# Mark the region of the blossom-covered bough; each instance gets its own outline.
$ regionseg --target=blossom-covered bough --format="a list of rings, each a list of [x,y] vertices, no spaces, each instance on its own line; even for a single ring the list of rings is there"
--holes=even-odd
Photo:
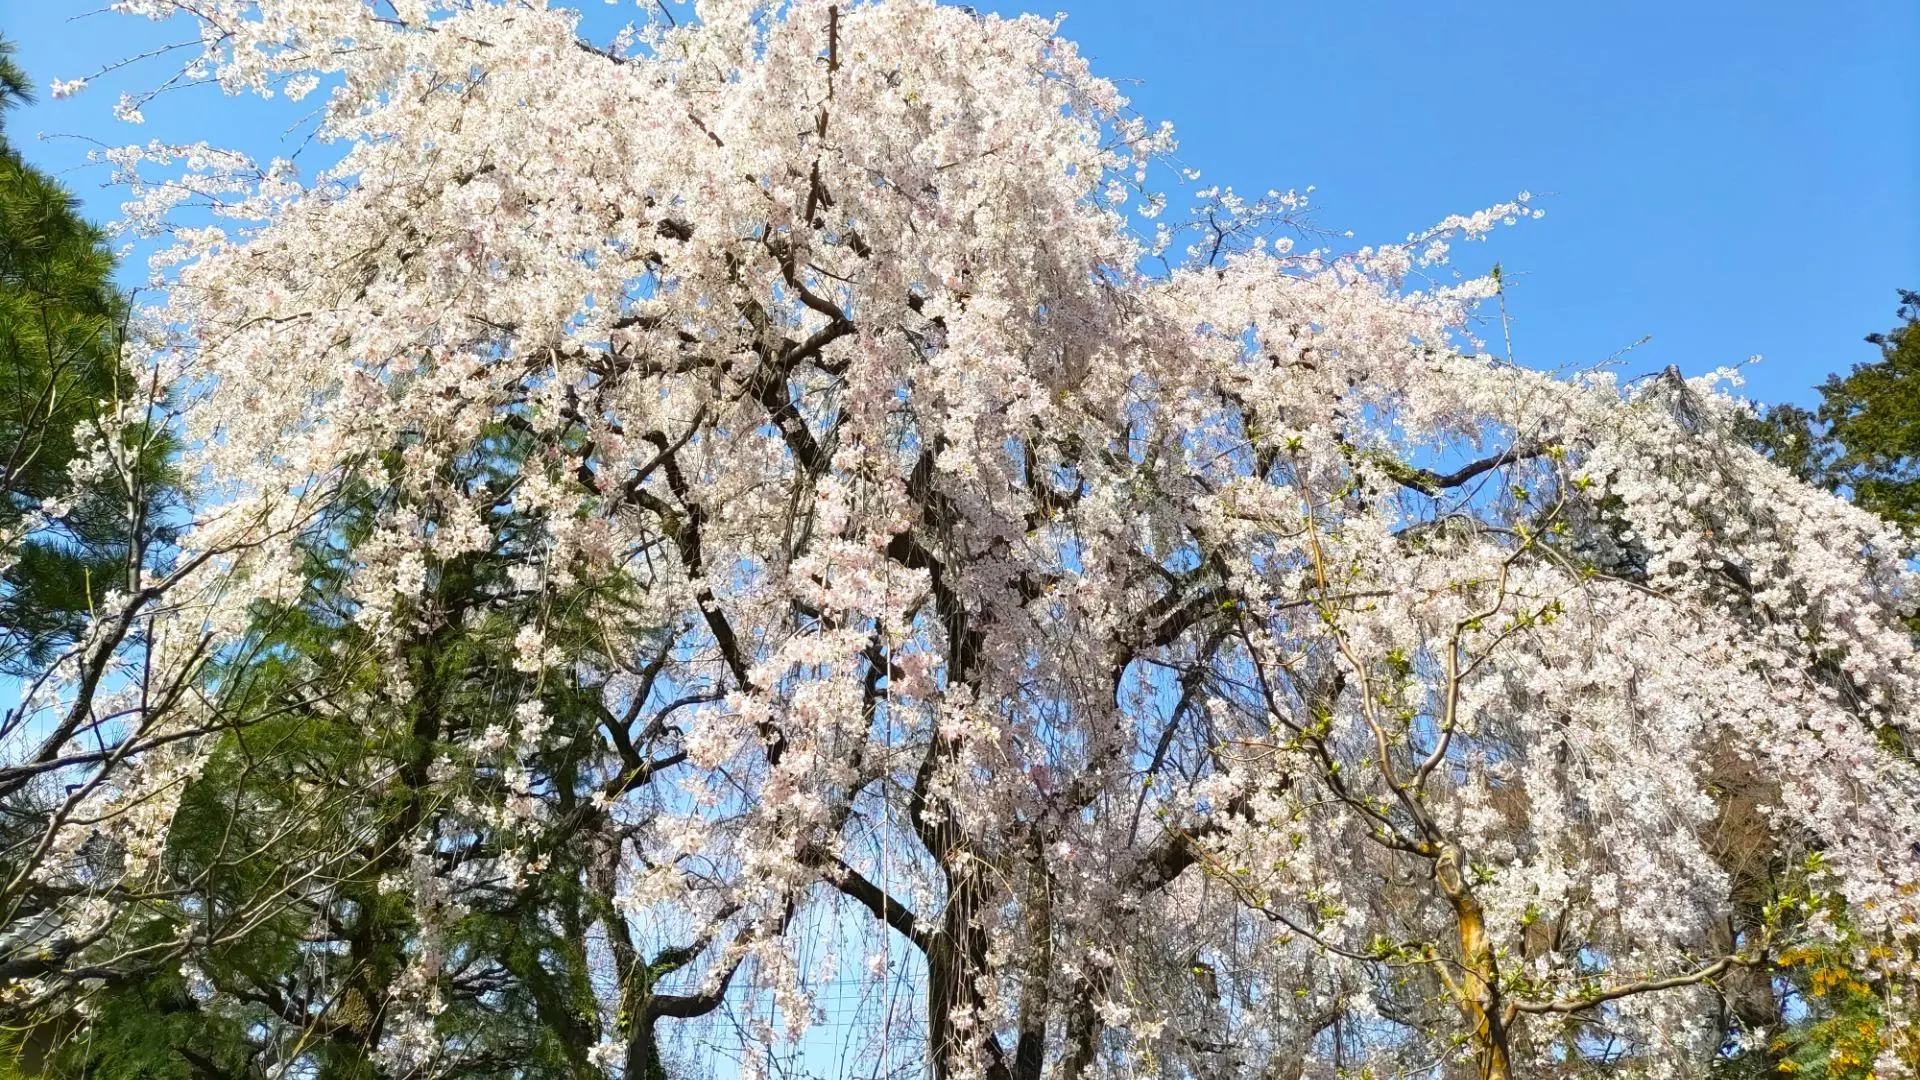
[[[1448,244],[1532,213],[1524,198],[1384,248],[1297,251],[1269,225],[1301,204],[1212,195],[1187,261],[1147,273],[1181,233],[1137,234],[1162,204],[1143,184],[1169,137],[1133,117],[1048,20],[992,18],[933,3],[703,2],[689,26],[648,20],[604,48],[578,39],[573,13],[525,3],[321,0],[126,0],[123,9],[197,19],[203,51],[187,72],[235,91],[326,92],[319,132],[346,153],[313,183],[204,147],[120,153],[134,226],[158,231],[199,203],[234,222],[176,228],[153,368],[171,373],[203,506],[180,572],[210,598],[158,650],[225,659],[95,775],[103,799],[185,790],[192,818],[145,812],[125,870],[36,863],[98,927],[7,993],[36,1005],[151,962],[189,963],[195,1008],[233,1021],[264,1071],[361,1052],[390,1075],[532,1071],[666,1075],[660,1020],[700,1018],[760,1070],[852,985],[871,1003],[863,1066],[1012,1080],[1101,1075],[1567,1075],[1619,1066],[1690,1075],[1741,1029],[1738,1007],[1782,949],[1836,943],[1884,998],[1890,1076],[1914,1007],[1920,880],[1915,662],[1905,541],[1871,516],[1788,478],[1730,436],[1733,400],[1671,372],[1632,383],[1544,375],[1485,355],[1470,320],[1499,283],[1447,272]],[[282,742],[213,733],[204,712],[239,700]],[[246,935],[279,934],[281,968],[233,959]]]

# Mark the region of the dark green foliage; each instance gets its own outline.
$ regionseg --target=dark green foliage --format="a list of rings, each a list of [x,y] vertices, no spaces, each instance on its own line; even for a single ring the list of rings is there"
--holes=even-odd
[[[20,68],[14,58],[14,47],[10,41],[0,37],[0,138],[5,135],[5,112],[16,106],[33,100],[30,84],[24,70]]]
[[[1879,348],[1879,360],[1856,365],[1849,374],[1831,376],[1820,388],[1822,403],[1813,410],[1787,404],[1760,410],[1749,424],[1748,438],[1778,464],[1808,482],[1836,491],[1913,533],[1920,528],[1920,331],[1920,292],[1900,290],[1899,326],[1889,332],[1870,334],[1866,340]]]
[[[83,1028],[72,1032],[52,1054],[55,1069],[68,1060],[84,1056],[93,1075],[154,1080],[207,1080],[211,1077],[239,1075],[246,1064],[244,1018],[205,1013],[188,989],[186,978],[177,971],[160,971],[103,999],[100,1009]]]
[[[348,590],[370,522],[406,507],[432,520],[435,509],[391,488],[349,484],[305,541],[304,592],[290,603],[259,606],[249,638],[222,655],[203,685],[233,719],[175,814],[165,857],[167,878],[184,889],[149,908],[155,933],[197,931],[191,988],[170,964],[104,988],[86,1039],[68,1039],[43,1072],[58,1077],[262,1077],[290,1059],[315,1080],[366,1080],[398,1074],[374,1052],[391,1038],[390,992],[427,933],[439,933],[444,964],[435,982],[444,1010],[432,1018],[435,1074],[483,1080],[596,1080],[604,1074],[586,1056],[602,1034],[594,980],[608,978],[608,956],[589,957],[590,927],[619,919],[611,903],[618,844],[592,794],[623,773],[600,734],[613,720],[592,667],[608,668],[602,629],[621,622],[631,584],[578,578],[568,587],[529,592],[514,585],[508,568],[539,561],[540,529],[510,502],[529,442],[503,429],[490,435],[447,483],[492,505],[489,549],[430,561],[425,591],[405,599],[405,633],[381,640],[360,625]],[[474,810],[511,797],[498,759],[474,748],[490,727],[513,727],[516,705],[538,697],[552,726],[525,778],[551,812],[527,830],[501,831]],[[457,917],[430,919],[407,883],[415,859],[432,858],[443,871],[465,866]],[[531,624],[586,663],[536,676],[515,669],[515,634]],[[512,882],[501,858],[539,868]],[[632,946],[611,942],[632,973]],[[652,983],[633,994],[643,1008]]]
[[[1903,324],[1888,333],[1870,335],[1867,340],[1880,348],[1883,357],[1876,363],[1857,365],[1848,376],[1831,378],[1822,388],[1824,400],[1820,415],[1840,453],[1830,468],[1859,504],[1911,529],[1920,521],[1920,331],[1920,293],[1902,289],[1899,314]]]
[[[100,421],[143,397],[119,359],[127,306],[111,281],[115,264],[100,232],[80,218],[74,197],[51,177],[26,163],[0,127],[0,536],[15,537],[45,503],[55,510],[43,527],[31,529],[0,576],[0,672],[17,674],[38,665],[71,639],[87,612],[107,590],[125,587],[134,546],[166,482],[165,450],[148,431],[121,432],[128,445],[152,444],[120,458],[135,463],[73,491],[69,468],[87,453]],[[28,98],[26,78],[12,59],[12,46],[0,39],[0,104],[9,107]]]

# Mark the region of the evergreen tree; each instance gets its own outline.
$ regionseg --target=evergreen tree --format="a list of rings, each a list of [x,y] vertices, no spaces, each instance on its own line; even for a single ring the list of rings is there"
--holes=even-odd
[[[304,589],[288,603],[257,605],[251,634],[210,671],[203,688],[234,716],[175,814],[163,874],[178,890],[128,922],[156,946],[186,936],[204,942],[192,963],[130,967],[90,996],[89,1037],[17,1059],[49,1077],[250,1078],[296,1069],[325,1080],[364,1080],[422,1069],[459,1078],[601,1078],[602,1010],[616,1013],[621,1052],[635,1080],[664,1078],[658,1020],[699,1016],[718,1008],[722,994],[672,994],[668,978],[695,961],[704,945],[647,947],[655,928],[630,925],[614,904],[622,839],[654,778],[681,765],[671,713],[643,690],[610,693],[606,677],[637,662],[605,652],[606,629],[628,621],[631,584],[580,574],[558,591],[527,587],[525,569],[541,562],[537,524],[510,502],[533,441],[502,425],[444,478],[449,488],[486,493],[494,507],[484,548],[427,562],[422,589],[405,603],[405,632],[381,636],[362,624],[351,587],[366,538],[384,518],[430,509],[396,488],[354,484],[305,539]],[[533,675],[515,665],[516,627],[533,624],[575,660],[570,671]],[[426,977],[440,1009],[425,1020],[395,1013],[392,988]],[[426,974],[414,963],[425,933],[455,960]],[[452,878],[452,889],[419,891],[437,873]],[[604,943],[591,940],[594,925],[609,927]]]
[[[138,424],[140,393],[119,357],[128,305],[113,284],[114,261],[99,231],[80,216],[74,196],[49,175],[25,162],[4,127],[0,125],[0,542],[0,671],[24,675],[71,642],[83,619],[109,590],[131,591],[129,578],[144,561],[156,534],[158,499],[166,488],[160,434]],[[13,45],[0,38],[0,113],[32,98],[26,77],[13,58]],[[105,455],[99,442],[108,437],[154,444],[136,455]],[[131,407],[134,425],[119,424]]]
[[[147,631],[129,604],[88,628],[114,595],[158,594],[143,574],[164,572],[179,520],[170,465],[173,444],[158,393],[121,360],[130,306],[112,281],[116,264],[101,232],[82,218],[74,196],[50,175],[26,162],[4,121],[9,111],[34,98],[12,43],[0,37],[0,672],[28,697],[63,678],[73,678],[78,693],[66,709],[50,711],[27,700],[0,716],[0,948],[0,966],[27,974],[56,965],[71,945],[59,937],[56,910],[68,895],[31,875],[58,806],[85,785],[69,765],[90,761],[76,744],[110,757],[109,746],[142,731],[144,706],[166,700],[162,693],[141,702],[137,665]],[[9,1009],[0,1068],[38,1072],[71,1039],[72,1019]],[[142,986],[139,995],[113,1004],[146,1026],[176,1024],[178,1010],[163,986]]]
[[[1847,375],[1832,375],[1819,387],[1822,401],[1813,410],[1789,404],[1760,408],[1748,428],[1752,442],[1775,462],[1806,481],[1846,494],[1852,501],[1904,527],[1910,534],[1920,527],[1920,331],[1920,291],[1899,290],[1898,326],[1888,332],[1869,334],[1865,340],[1880,350],[1876,361],[1855,365]]]

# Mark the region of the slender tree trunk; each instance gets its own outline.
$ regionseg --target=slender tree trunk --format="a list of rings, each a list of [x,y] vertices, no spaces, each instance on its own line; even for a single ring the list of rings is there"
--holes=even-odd
[[[986,1080],[1014,1080],[993,1031],[978,1032],[955,1025],[952,1014],[959,1009],[978,1016],[982,1000],[974,981],[987,976],[986,935],[974,923],[981,906],[982,885],[977,866],[965,865],[948,873],[949,900],[942,914],[942,929],[925,952],[929,969],[928,1018],[929,1047],[934,1080],[950,1080],[956,1073],[968,1071],[961,1067],[979,1045],[987,1051]]]
[[[1462,855],[1456,846],[1445,845],[1435,865],[1435,878],[1454,911],[1462,972],[1458,982],[1459,1005],[1469,1024],[1479,1076],[1484,1080],[1509,1080],[1511,1073],[1509,1041],[1499,999],[1498,976],[1492,947],[1487,938],[1483,910],[1464,879],[1460,864]]]

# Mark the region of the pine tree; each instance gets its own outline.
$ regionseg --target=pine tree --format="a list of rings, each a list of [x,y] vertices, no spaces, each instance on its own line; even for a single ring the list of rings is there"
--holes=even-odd
[[[0,541],[0,670],[16,675],[43,664],[74,636],[87,614],[109,590],[128,588],[128,579],[159,535],[155,513],[165,488],[165,450],[155,442],[150,453],[117,456],[134,467],[88,470],[102,460],[96,442],[105,436],[153,441],[158,433],[135,428],[106,436],[102,425],[141,396],[119,358],[128,305],[113,283],[114,260],[99,230],[81,218],[74,196],[50,176],[26,162],[0,125]],[[13,46],[0,38],[0,114],[32,98],[25,75],[13,59]]]
[[[1879,349],[1879,360],[1855,365],[1847,375],[1832,375],[1819,387],[1822,402],[1813,409],[1787,404],[1758,409],[1749,430],[1752,442],[1778,464],[1806,481],[1837,491],[1913,533],[1920,528],[1920,329],[1920,292],[1901,289],[1897,314],[1900,324],[1888,332],[1868,334],[1866,341]]]

